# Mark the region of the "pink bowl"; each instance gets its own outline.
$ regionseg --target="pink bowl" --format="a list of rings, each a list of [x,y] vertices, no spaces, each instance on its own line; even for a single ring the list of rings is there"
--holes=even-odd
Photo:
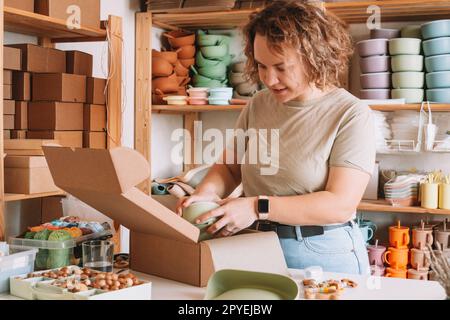
[[[387,55],[388,53],[388,39],[370,39],[368,40],[358,41],[357,46],[358,52],[361,57],[364,57],[376,55]]]
[[[390,71],[390,56],[372,56],[368,57],[362,58],[360,60],[360,65],[361,73],[365,74],[368,73],[386,72]]]
[[[360,90],[360,99],[390,99],[390,89],[366,89],[364,90]]]
[[[364,89],[386,89],[391,87],[391,74],[387,72],[383,72],[385,73],[375,73],[361,74],[360,78],[361,86]]]
[[[208,104],[208,99],[195,97],[196,98],[189,98],[188,100],[190,105],[204,105]]]

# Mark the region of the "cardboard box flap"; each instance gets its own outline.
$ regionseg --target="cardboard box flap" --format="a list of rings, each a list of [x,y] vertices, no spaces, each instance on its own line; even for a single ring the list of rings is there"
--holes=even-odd
[[[149,177],[149,165],[145,158],[135,150],[124,148],[117,148],[110,150],[80,149],[73,149],[65,147],[44,147],[44,152],[51,172],[56,185],[63,190],[71,194],[131,230],[192,243],[198,241],[200,230],[138,189],[133,187]]]
[[[242,234],[230,237],[220,238],[204,241],[210,250],[214,271],[225,269],[232,269],[261,272],[276,273],[276,274],[289,275],[288,270],[281,246],[276,232],[258,232],[254,233]]]

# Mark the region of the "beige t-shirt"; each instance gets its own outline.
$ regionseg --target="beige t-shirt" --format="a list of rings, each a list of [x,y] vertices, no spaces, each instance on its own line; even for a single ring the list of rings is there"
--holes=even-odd
[[[240,115],[235,128],[246,130],[252,128],[257,130],[259,139],[256,139],[259,153],[261,148],[265,157],[258,156],[257,162],[254,158],[254,139],[247,140],[244,159],[241,166],[242,180],[245,196],[270,195],[283,196],[304,194],[324,190],[327,182],[329,167],[347,167],[357,169],[372,174],[376,156],[374,124],[370,108],[344,89],[337,88],[319,98],[304,102],[292,101],[284,104],[277,101],[269,90],[265,89],[255,95]],[[261,129],[267,129],[267,134],[261,134]],[[279,151],[277,151],[273,143],[278,143]],[[252,151],[253,160],[249,159]]]

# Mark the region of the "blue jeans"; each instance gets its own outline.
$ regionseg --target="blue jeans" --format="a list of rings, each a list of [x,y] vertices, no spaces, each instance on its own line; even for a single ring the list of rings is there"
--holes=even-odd
[[[296,227],[297,239],[289,238],[280,238],[281,245],[287,264],[289,268],[303,269],[312,266],[320,266],[326,272],[334,272],[352,274],[361,274],[365,275],[370,274],[370,269],[367,251],[363,237],[358,225],[352,222],[352,226],[347,226],[325,231],[324,234],[305,238],[302,237],[300,227]]]

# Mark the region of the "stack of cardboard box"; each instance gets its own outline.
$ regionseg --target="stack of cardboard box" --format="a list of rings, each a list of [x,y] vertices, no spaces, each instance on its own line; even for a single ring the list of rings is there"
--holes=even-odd
[[[16,110],[15,101],[11,99],[13,99],[13,74],[14,70],[20,70],[22,57],[21,56],[21,51],[15,48],[4,47],[4,58],[3,85],[4,101],[3,116],[4,134],[4,138],[11,138],[11,130],[13,130],[15,125],[15,108]]]
[[[6,97],[14,98],[14,115],[5,116],[5,129],[15,129],[10,132],[5,132],[5,136],[15,139],[58,139],[62,146],[75,147],[106,148],[106,104],[104,91],[106,83],[105,79],[92,78],[93,59],[92,55],[78,51],[63,51],[51,48],[46,48],[31,44],[8,45],[5,50],[16,50],[19,54],[19,62],[15,61],[16,65],[12,76],[12,86],[5,85],[5,89],[11,90],[11,95]],[[11,112],[11,104],[5,103],[5,111]],[[15,67],[11,63],[10,68]]]

